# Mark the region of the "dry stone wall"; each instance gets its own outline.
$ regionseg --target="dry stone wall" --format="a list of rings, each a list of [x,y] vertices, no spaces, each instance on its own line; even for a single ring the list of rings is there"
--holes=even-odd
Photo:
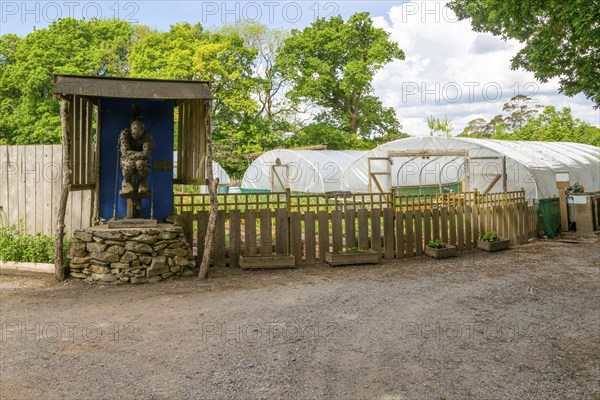
[[[160,224],[155,228],[132,228],[108,229],[106,225],[77,230],[73,232],[73,242],[69,250],[70,258],[70,274],[71,278],[84,279],[89,282],[134,283],[156,282],[178,276],[192,276],[197,274],[196,265],[192,251],[185,237],[182,227],[169,224]]]

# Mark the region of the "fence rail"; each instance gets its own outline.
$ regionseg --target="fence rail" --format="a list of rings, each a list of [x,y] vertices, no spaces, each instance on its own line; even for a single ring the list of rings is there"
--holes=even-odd
[[[526,201],[524,191],[483,194],[476,191],[470,192],[448,193],[420,195],[397,195],[392,192],[388,193],[367,193],[299,194],[288,192],[219,194],[219,210],[231,211],[236,210],[244,211],[253,210],[286,208],[291,212],[320,211],[372,209],[377,208],[381,209],[390,208],[415,211],[427,208],[490,205],[495,206]],[[174,193],[174,205],[177,213],[188,211],[196,212],[209,210],[210,204],[209,194]]]
[[[379,252],[387,259],[409,258],[423,254],[424,247],[429,240],[438,239],[455,246],[461,251],[475,247],[480,233],[492,230],[511,240],[511,246],[519,246],[536,235],[536,215],[524,200],[511,203],[497,204],[445,206],[437,208],[415,209],[374,208],[292,211],[285,208],[272,209],[218,210],[213,263],[217,267],[229,266],[239,267],[239,255],[259,255],[290,254],[294,256],[297,265],[311,265],[324,262],[325,253],[345,251],[358,247]],[[198,263],[202,257],[209,212],[204,210],[199,212],[183,211],[189,243],[198,247]]]

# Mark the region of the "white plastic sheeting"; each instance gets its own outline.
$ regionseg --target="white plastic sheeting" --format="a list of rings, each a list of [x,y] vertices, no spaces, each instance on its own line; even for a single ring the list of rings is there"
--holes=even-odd
[[[242,183],[242,189],[262,190],[275,192],[282,191],[288,188],[293,192],[315,193],[340,192],[342,173],[347,166],[367,152],[364,151],[346,150],[342,151],[336,150],[294,150],[278,149],[266,152],[256,159],[245,172]]]
[[[495,177],[502,172],[502,157],[506,157],[507,188],[509,192],[525,189],[527,199],[549,198],[559,195],[556,186],[556,172],[569,172],[571,183],[580,182],[588,192],[600,190],[600,148],[594,146],[576,143],[509,141],[463,138],[423,137],[415,137],[402,139],[384,144],[368,152],[348,166],[343,175],[341,189],[353,192],[369,192],[369,163],[372,172],[381,172],[390,167],[390,175],[376,175],[383,190],[388,191],[393,187],[443,186],[447,184],[460,182],[465,174],[464,157],[445,156],[417,157],[391,157],[392,165],[388,167],[388,160],[368,160],[373,157],[388,157],[388,152],[395,150],[427,150],[431,152],[449,150],[467,150],[469,159],[468,166],[467,189],[483,191],[489,186]],[[503,191],[501,178],[488,192],[493,193]],[[377,193],[378,189],[372,180],[371,190]],[[478,159],[478,157],[500,157],[495,159]]]
[[[227,185],[231,183],[230,177],[227,173],[217,162],[213,160],[212,164],[213,170],[213,179],[219,178],[219,185]],[[177,165],[177,153],[176,150],[173,154],[174,166],[174,177],[176,177]]]

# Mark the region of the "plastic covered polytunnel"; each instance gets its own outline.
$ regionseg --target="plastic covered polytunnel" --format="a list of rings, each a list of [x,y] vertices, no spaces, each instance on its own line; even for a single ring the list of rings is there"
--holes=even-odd
[[[571,183],[580,182],[588,192],[600,190],[600,148],[578,143],[511,141],[466,138],[426,137],[411,137],[384,144],[366,153],[352,163],[343,173],[341,189],[353,192],[387,192],[393,190],[402,193],[423,194],[435,192],[477,191],[489,193],[524,190],[528,199],[552,198],[558,195],[556,184],[556,172],[568,172]]]
[[[266,152],[255,159],[245,172],[242,182],[242,190],[249,191],[260,191],[281,192],[289,188],[292,192],[313,193],[328,193],[341,191],[341,177],[344,170],[348,165],[366,153],[365,151],[345,150],[294,150],[279,149]]]
[[[213,160],[212,164],[213,172],[213,178],[219,178],[219,185],[229,185],[231,182],[230,176],[228,174],[217,162]],[[176,176],[177,166],[177,153],[176,150],[173,154],[174,164],[174,177]]]

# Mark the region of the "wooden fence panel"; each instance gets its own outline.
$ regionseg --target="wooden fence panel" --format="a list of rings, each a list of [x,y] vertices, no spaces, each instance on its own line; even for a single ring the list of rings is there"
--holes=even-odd
[[[0,224],[17,225],[22,221],[24,230],[32,234],[40,233],[54,236],[62,183],[62,152],[61,145],[25,145],[14,146],[0,146]],[[65,231],[70,232],[75,229],[84,228],[90,226],[92,213],[92,196],[90,190],[79,192],[70,192],[65,217]]]
[[[430,210],[410,209],[395,212],[392,208],[383,209],[383,248],[381,244],[381,209],[361,209],[344,213],[341,209],[332,211],[331,217],[326,210],[318,213],[319,233],[316,229],[317,215],[311,211],[295,211],[288,214],[287,209],[277,209],[275,213],[275,232],[272,228],[272,214],[270,209],[261,209],[261,252],[267,255],[273,248],[273,236],[276,240],[275,250],[279,254],[292,254],[297,264],[313,265],[329,251],[341,252],[352,247],[352,239],[345,241],[346,237],[358,234],[356,242],[361,248],[382,251],[386,259],[421,256],[428,237],[447,238],[447,242],[461,250],[472,247],[480,228],[501,232],[505,214],[509,216],[509,238],[519,245],[528,239],[531,226],[529,209],[524,202],[511,204],[496,205],[490,199],[490,204],[475,207],[453,206]],[[220,209],[218,217],[229,216],[229,264],[236,267],[241,248],[241,212],[233,210],[228,213]],[[245,214],[245,254],[250,253],[256,238],[256,211],[247,210]],[[215,245],[226,251],[224,232],[226,226],[218,218]],[[202,243],[208,217],[208,212],[196,216],[198,223],[198,243]],[[216,247],[213,261],[216,266],[223,266],[223,253]],[[437,218],[438,233],[432,232],[432,210]],[[317,252],[317,233],[319,243]]]
[[[22,168],[24,168],[25,182],[20,186],[24,186],[24,195],[23,199],[25,214],[27,216],[24,220],[24,226],[28,232],[34,232],[36,229],[36,192],[37,180],[39,177],[39,172],[36,164],[35,155],[35,146],[28,151],[24,151],[23,158],[25,162],[22,164]],[[71,193],[72,198],[73,193]]]
[[[329,250],[330,245],[329,228],[329,216],[328,211],[318,211],[319,239],[319,262],[324,265],[325,261],[325,255]]]
[[[437,240],[441,239],[440,228],[440,211],[438,208],[434,208],[432,214],[432,238],[433,240]]]
[[[404,228],[404,213],[401,211],[397,211],[395,215],[396,232],[396,258],[404,258],[405,241]]]
[[[356,214],[354,210],[346,210],[345,215],[345,229],[346,249],[357,247],[356,233],[355,224],[355,216]]]
[[[413,232],[413,211],[408,210],[405,214],[405,245],[406,257],[413,257],[414,255],[415,240]]]
[[[9,218],[8,214],[10,209],[9,199],[8,180],[11,172],[9,171],[12,167],[9,163],[8,150],[8,146],[0,146],[0,224],[9,224]]]
[[[289,241],[288,222],[287,209],[280,208],[275,211],[275,216],[276,224],[275,222],[276,238],[275,244],[276,248],[276,254],[284,255],[285,254],[290,254],[289,245]]]
[[[453,206],[449,210],[449,244],[455,246],[457,245],[457,239],[456,226],[457,224],[456,219],[457,217],[456,210]]]
[[[449,208],[445,207],[441,209],[441,226],[440,224],[441,233],[440,238],[442,242],[447,243],[448,243],[448,209]]]
[[[291,212],[290,215],[289,243],[290,250],[290,254],[294,256],[296,265],[302,264],[303,253],[302,234],[302,227],[301,222],[302,214],[299,212]]]
[[[260,209],[260,255],[264,256],[267,255],[271,255],[273,251],[272,246],[272,239],[271,216],[272,214],[270,209]]]
[[[331,212],[332,226],[332,252],[341,252],[343,249],[343,235],[342,224],[343,212],[340,210],[335,210]]]
[[[225,230],[226,214],[224,210],[219,210],[217,213],[216,224],[214,238],[215,247],[214,248],[213,262],[215,267],[224,267],[226,264],[226,251],[225,234]]]
[[[471,249],[473,243],[472,228],[472,207],[468,205],[465,209],[465,246],[466,250]]]
[[[473,231],[473,245],[475,248],[478,239],[479,237],[479,206],[474,206],[472,209],[473,215],[472,213],[473,219],[472,223]]]
[[[497,233],[498,236],[502,236],[502,207],[501,205],[498,205],[494,206],[494,229]]]
[[[257,254],[256,218],[257,215],[256,210],[246,210],[245,213],[244,229],[245,237],[245,249],[244,254],[249,256],[253,256]]]
[[[205,239],[207,231],[208,222],[209,216],[209,211],[201,211],[196,214],[197,224],[197,266],[199,269],[204,253]]]
[[[42,202],[37,205],[41,210],[43,214],[43,225],[36,228],[36,233],[43,233],[49,235],[54,235],[55,231],[55,223],[57,216],[57,208],[55,211],[54,192],[59,192],[61,188],[62,176],[62,171],[61,164],[54,164],[54,152],[60,150],[62,146],[54,145],[43,145],[42,173],[41,185],[42,189]],[[73,211],[67,208],[66,213],[67,214]]]
[[[239,267],[239,259],[241,251],[241,214],[240,210],[232,210],[230,212],[229,235],[230,239],[229,262],[230,266],[237,268]]]
[[[517,246],[518,244],[518,217],[516,213],[516,208],[514,204],[510,204],[509,206],[510,222],[510,238],[511,242],[510,245],[513,246]]]
[[[315,213],[311,211],[306,211],[304,214],[305,245],[305,266],[311,266],[316,264],[316,241],[315,218]]]
[[[459,206],[456,211],[457,227],[457,249],[460,251],[464,250],[465,246],[464,223],[465,225],[464,218],[464,210],[462,206]]]
[[[423,240],[425,246],[432,238],[431,217],[431,210],[427,209],[423,211],[423,225],[424,235]]]
[[[415,251],[417,256],[422,256],[424,248],[423,245],[423,241],[422,226],[423,228],[422,211],[418,210],[414,212],[415,234],[416,239],[415,244],[416,246]]]
[[[382,252],[381,235],[381,209],[371,209],[371,250],[378,252]]]
[[[520,244],[524,244],[527,243],[528,239],[526,232],[527,232],[527,217],[528,219],[527,211],[527,207],[526,203],[521,203],[517,206],[519,206],[520,231]]]
[[[368,221],[369,223],[368,209],[358,209],[358,247],[365,249],[369,249],[369,228]]]
[[[394,259],[394,248],[395,244],[394,235],[394,210],[391,208],[385,208],[383,211],[384,233],[384,257],[387,259]]]

